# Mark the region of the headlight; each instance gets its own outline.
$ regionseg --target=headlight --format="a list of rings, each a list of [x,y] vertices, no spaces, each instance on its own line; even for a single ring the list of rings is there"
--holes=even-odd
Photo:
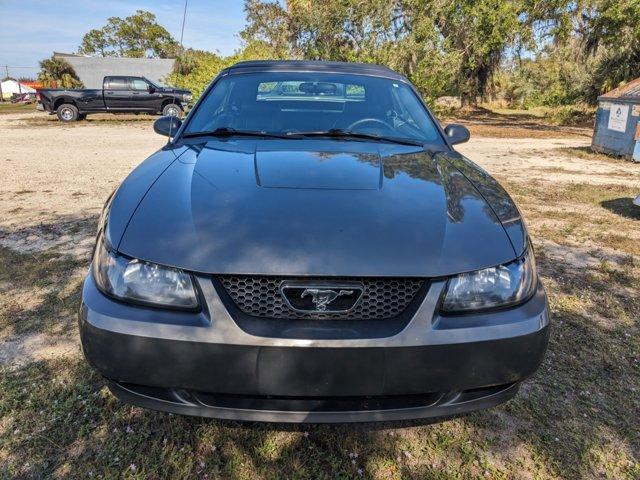
[[[193,95],[191,94],[184,94],[183,96],[183,100],[187,102],[191,101],[193,99]]]
[[[100,290],[107,294],[120,299],[140,303],[173,308],[188,309],[197,309],[199,304],[191,275],[179,269],[167,267],[144,261],[127,258],[109,250],[101,234],[98,240],[92,266],[95,280]]]
[[[530,246],[525,254],[511,263],[459,275],[449,279],[442,305],[442,312],[451,313],[510,306],[522,302],[534,294],[537,284],[537,276],[534,258]]]

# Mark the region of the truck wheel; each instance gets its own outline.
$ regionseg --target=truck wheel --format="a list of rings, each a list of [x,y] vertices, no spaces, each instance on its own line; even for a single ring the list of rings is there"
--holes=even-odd
[[[63,104],[58,107],[57,111],[57,115],[58,119],[64,122],[72,122],[78,120],[79,114],[78,109],[74,105],[68,104]]]
[[[162,111],[162,115],[165,116],[172,116],[180,118],[182,117],[183,113],[182,107],[176,104],[170,103],[165,106]]]

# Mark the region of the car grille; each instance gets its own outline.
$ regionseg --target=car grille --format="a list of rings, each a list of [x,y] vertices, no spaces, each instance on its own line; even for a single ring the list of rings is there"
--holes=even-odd
[[[425,279],[405,278],[328,278],[252,276],[222,276],[220,280],[226,292],[237,308],[245,314],[257,317],[284,319],[294,318],[313,319],[350,319],[354,320],[387,319],[398,317],[407,309],[425,283]],[[339,283],[345,281],[361,283],[364,287],[362,296],[357,304],[348,312],[322,313],[312,312],[308,313],[296,311],[290,308],[282,296],[279,287],[285,281],[290,282],[294,281]]]

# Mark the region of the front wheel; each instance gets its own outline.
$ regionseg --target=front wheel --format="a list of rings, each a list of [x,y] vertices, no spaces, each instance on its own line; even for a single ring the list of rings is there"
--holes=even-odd
[[[79,113],[77,108],[73,105],[69,104],[63,104],[59,106],[56,113],[59,120],[65,122],[72,122],[77,121],[79,117]]]
[[[171,116],[175,117],[180,118],[182,117],[183,111],[181,107],[179,105],[171,103],[172,104],[168,104],[163,108],[162,113],[163,116]]]

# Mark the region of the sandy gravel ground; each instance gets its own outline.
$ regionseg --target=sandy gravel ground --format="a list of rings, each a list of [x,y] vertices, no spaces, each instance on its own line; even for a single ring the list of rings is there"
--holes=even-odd
[[[27,114],[0,115],[0,136],[3,145],[0,151],[0,244],[26,253],[56,247],[66,252],[87,250],[87,227],[92,227],[95,219],[108,195],[135,166],[163,145],[166,140],[153,132],[151,121],[112,124],[96,121],[66,125],[56,122],[52,125],[44,124],[43,114]]]
[[[506,176],[511,181],[532,181],[541,180],[559,185],[570,183],[580,183],[597,185],[616,184],[640,187],[640,164],[596,155],[587,162],[575,153],[581,154],[590,147],[590,138],[579,137],[557,138],[519,138],[513,139],[482,137],[471,138],[469,143],[459,146],[458,150],[496,176]]]

